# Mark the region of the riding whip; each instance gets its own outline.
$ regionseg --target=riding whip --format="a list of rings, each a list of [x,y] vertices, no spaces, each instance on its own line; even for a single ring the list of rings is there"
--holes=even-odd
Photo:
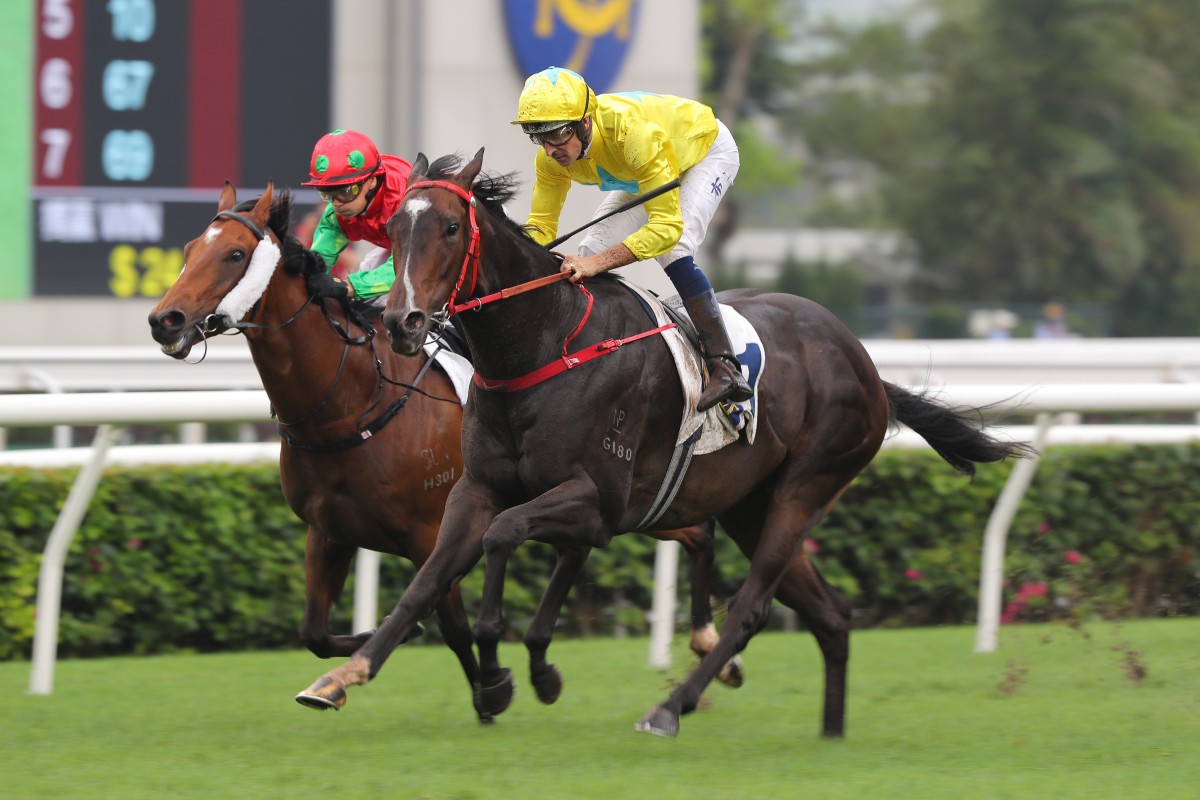
[[[629,201],[599,217],[594,218],[587,223],[564,235],[557,238],[546,245],[546,249],[553,249],[569,239],[576,234],[599,222],[612,216],[638,206],[666,192],[679,187],[681,181],[677,178]]]

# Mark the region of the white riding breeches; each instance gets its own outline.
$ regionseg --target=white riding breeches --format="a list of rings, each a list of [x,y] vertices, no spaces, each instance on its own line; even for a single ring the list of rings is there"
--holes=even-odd
[[[706,235],[710,223],[722,199],[732,186],[740,165],[739,152],[735,141],[725,125],[718,120],[718,134],[712,146],[703,159],[682,174],[680,182],[680,205],[684,226],[680,240],[670,251],[651,260],[664,267],[685,256],[695,256]],[[580,256],[593,255],[620,243],[647,223],[648,215],[643,204],[592,225],[577,248]],[[624,192],[608,192],[593,216],[597,218],[637,196]]]

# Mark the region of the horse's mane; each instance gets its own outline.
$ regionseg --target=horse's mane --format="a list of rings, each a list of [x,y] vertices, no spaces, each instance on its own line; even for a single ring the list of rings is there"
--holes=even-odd
[[[500,175],[481,172],[472,186],[472,191],[477,201],[481,204],[508,229],[516,235],[539,247],[530,236],[529,231],[525,226],[511,219],[504,210],[504,204],[515,196],[519,184],[515,172]],[[426,178],[432,180],[445,179],[458,173],[462,169],[463,159],[458,153],[440,157],[431,163],[427,171]]]
[[[326,265],[321,257],[304,246],[291,232],[292,216],[294,201],[290,190],[284,189],[274,193],[267,226],[281,242],[282,261],[283,267],[290,272],[307,275],[325,271]],[[240,212],[250,211],[260,199],[256,197],[238,203],[233,210]]]

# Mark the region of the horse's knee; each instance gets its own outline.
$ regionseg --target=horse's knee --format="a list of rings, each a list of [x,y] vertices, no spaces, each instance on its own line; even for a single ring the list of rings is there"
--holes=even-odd
[[[497,642],[501,637],[505,627],[502,615],[496,615],[495,619],[485,619],[481,618],[477,619],[474,631],[474,635],[477,642]]]
[[[533,652],[543,652],[547,650],[552,642],[552,637],[548,632],[536,631],[531,628],[525,634],[523,641],[528,651]]]
[[[318,657],[324,659],[329,658],[333,655],[331,645],[326,634],[322,632],[319,633],[310,629],[303,625],[299,630],[298,637],[303,646],[313,654]]]

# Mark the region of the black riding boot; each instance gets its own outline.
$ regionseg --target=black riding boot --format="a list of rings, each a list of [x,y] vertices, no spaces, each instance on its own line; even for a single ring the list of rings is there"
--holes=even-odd
[[[697,403],[697,410],[702,412],[724,400],[739,402],[751,398],[752,391],[733,352],[714,293],[710,290],[684,301],[684,305],[699,334],[709,376],[708,382]]]

